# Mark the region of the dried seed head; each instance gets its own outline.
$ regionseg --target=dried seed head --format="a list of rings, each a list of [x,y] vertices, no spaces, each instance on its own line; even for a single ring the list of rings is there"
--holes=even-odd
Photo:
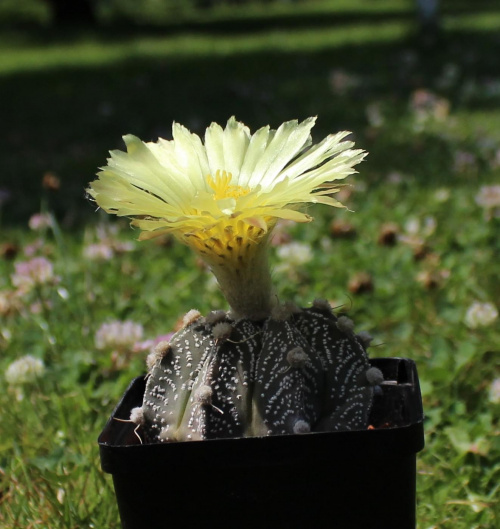
[[[333,238],[339,238],[349,238],[347,239],[355,238],[357,234],[356,229],[352,224],[342,219],[335,219],[330,225],[330,232]]]
[[[343,332],[347,334],[351,334],[353,332],[354,328],[354,322],[349,318],[345,316],[340,316],[337,321],[336,324],[338,329]]]
[[[351,293],[358,294],[362,294],[372,292],[374,288],[373,280],[370,274],[364,272],[360,272],[351,277],[348,283],[348,288]]]
[[[294,425],[293,428],[293,433],[296,434],[300,434],[309,433],[311,429],[310,425],[307,421],[301,420],[297,420]]]
[[[291,301],[287,301],[283,303],[284,310],[288,311],[291,314],[297,314],[302,312],[302,310],[298,305]]]
[[[384,377],[380,369],[379,369],[375,367],[371,367],[366,371],[365,375],[369,385],[371,386],[375,386],[379,385],[384,381]]]
[[[161,362],[161,360],[173,349],[169,341],[163,340],[156,345],[151,353],[147,356],[146,360],[146,364],[149,372],[152,370],[154,366]]]
[[[216,342],[228,340],[232,332],[233,328],[231,324],[226,322],[217,323],[213,328],[212,333],[214,338]]]
[[[130,420],[134,423],[138,425],[140,425],[144,424],[144,411],[142,407],[136,407],[131,410],[130,416]]]
[[[288,352],[286,358],[288,362],[292,368],[303,368],[306,364],[308,360],[308,356],[305,352],[302,347],[295,347]]]
[[[367,331],[361,331],[361,332],[357,334],[357,337],[361,342],[364,347],[367,348],[370,346],[372,339],[373,341],[373,336]]]
[[[183,327],[186,327],[190,325],[196,321],[200,318],[201,318],[201,314],[198,310],[194,309],[189,310],[184,316],[182,321]]]
[[[326,299],[322,299],[318,298],[314,300],[312,305],[313,307],[314,308],[318,310],[332,312],[332,309],[330,304]]]
[[[194,397],[196,402],[202,405],[211,405],[212,401],[213,390],[210,386],[206,385],[201,385],[195,392]]]
[[[226,312],[223,310],[214,310],[216,311],[212,311],[206,316],[205,320],[207,324],[212,325],[225,321],[227,316]]]
[[[385,246],[393,246],[397,244],[398,237],[399,233],[399,226],[394,223],[390,222],[384,224],[381,226],[378,238],[378,244]]]
[[[273,308],[271,317],[273,320],[280,321],[285,321],[289,319],[293,313],[293,307],[289,304],[278,304]]]

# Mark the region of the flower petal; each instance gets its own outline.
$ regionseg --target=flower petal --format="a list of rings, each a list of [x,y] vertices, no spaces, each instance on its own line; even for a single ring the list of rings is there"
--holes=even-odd
[[[206,129],[204,145],[199,136],[190,132],[180,124],[174,123],[172,130],[173,140],[144,143],[131,134],[124,137],[128,152],[112,151],[107,166],[98,173],[98,178],[90,184],[88,192],[100,207],[113,214],[133,217],[132,224],[142,230],[141,240],[170,232],[189,244],[190,237],[199,237],[197,249],[204,248],[204,241],[223,237],[226,245],[237,234],[247,234],[252,244],[264,239],[278,218],[308,223],[313,218],[298,210],[306,203],[318,203],[336,207],[344,207],[331,196],[340,190],[335,182],[355,172],[353,166],[363,160],[365,152],[353,148],[353,143],[344,139],[351,133],[345,131],[329,136],[318,144],[311,147],[311,130],[317,118],[311,117],[299,123],[295,120],[283,123],[275,132],[267,126],[259,129],[252,135],[246,126],[231,116],[224,129],[214,122]]]
[[[310,132],[317,118],[311,117],[298,124],[296,120],[283,123],[276,132],[256,166],[253,174],[248,184],[251,187],[261,185],[263,189],[269,189],[280,172],[310,141]]]

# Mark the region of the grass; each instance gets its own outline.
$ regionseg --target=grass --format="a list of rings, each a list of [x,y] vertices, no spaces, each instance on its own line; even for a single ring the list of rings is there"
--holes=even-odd
[[[44,30],[8,30],[0,39],[0,92],[5,135],[2,143],[0,296],[12,295],[15,267],[32,255],[47,257],[60,280],[0,304],[0,370],[27,353],[44,360],[47,372],[41,381],[16,388],[6,386],[0,397],[0,527],[119,528],[111,479],[100,471],[96,438],[129,380],[144,370],[145,351],[112,356],[112,350],[96,351],[94,336],[104,321],[129,319],[144,326],[144,340],[171,331],[180,315],[194,306],[204,313],[224,304],[209,276],[185,248],[169,241],[141,243],[122,249],[136,237],[125,224],[94,213],[83,192],[111,148],[122,148],[120,135],[131,132],[147,140],[166,135],[174,118],[200,134],[211,120],[224,121],[233,114],[253,127],[318,114],[315,139],[344,127],[354,131],[358,145],[371,153],[344,198],[353,213],[314,208],[315,223],[287,228],[287,236],[306,245],[304,260],[292,266],[273,249],[274,278],[281,297],[307,304],[318,294],[331,300],[354,319],[357,330],[368,330],[376,337],[371,356],[404,356],[417,360],[426,412],[426,449],[419,455],[418,498],[419,528],[495,528],[499,522],[499,405],[489,393],[498,373],[499,321],[472,329],[464,323],[468,308],[476,301],[500,304],[500,287],[498,282],[499,220],[475,202],[481,187],[498,184],[500,172],[500,93],[499,40],[494,28],[500,16],[486,1],[471,16],[466,2],[445,3],[444,34],[431,52],[416,39],[410,11],[406,2],[386,2],[379,12],[369,3],[304,3],[300,17],[287,5],[265,15],[254,6],[243,13],[227,7],[211,14],[208,21],[189,19],[182,24],[124,30],[109,28],[71,33]],[[53,216],[51,228],[28,229],[28,219],[40,210]],[[112,259],[95,260],[88,248],[99,242],[115,253]],[[59,177],[59,190],[43,188],[42,179],[47,172]],[[398,234],[393,245],[388,245],[388,222]],[[410,102],[427,94],[427,104],[417,108]],[[333,218],[347,226],[347,233],[332,225]]]

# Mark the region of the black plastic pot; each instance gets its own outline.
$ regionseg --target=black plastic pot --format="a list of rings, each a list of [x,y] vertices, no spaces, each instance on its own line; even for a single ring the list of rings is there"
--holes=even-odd
[[[206,528],[256,529],[267,528],[283,529],[308,528],[362,529],[415,529],[416,454],[424,447],[422,403],[415,364],[407,358],[372,359],[371,364],[382,370],[385,380],[374,400],[370,430],[341,432],[160,444],[140,445],[132,424],[118,421],[114,418],[128,419],[132,408],[141,405],[145,385],[144,376],[134,380],[110,418],[99,438],[101,461],[104,472],[112,473],[123,529]]]

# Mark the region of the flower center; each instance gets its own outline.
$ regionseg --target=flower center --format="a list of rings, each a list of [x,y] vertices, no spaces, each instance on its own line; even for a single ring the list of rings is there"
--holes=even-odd
[[[247,195],[251,189],[236,185],[230,185],[232,178],[232,174],[225,171],[218,170],[214,178],[210,175],[208,175],[207,180],[209,186],[214,192],[213,198],[216,200],[228,198],[238,198]]]

